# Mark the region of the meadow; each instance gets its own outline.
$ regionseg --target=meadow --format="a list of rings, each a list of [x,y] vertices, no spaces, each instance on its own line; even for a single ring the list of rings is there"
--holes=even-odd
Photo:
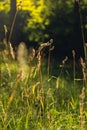
[[[18,49],[16,53],[14,53],[11,43],[6,43],[5,39],[4,38],[4,42],[0,44],[0,100],[0,130],[86,130],[87,126],[87,86],[87,75],[86,64],[82,57],[77,63],[76,59],[76,55],[74,49],[72,52],[72,61],[69,60],[67,56],[58,64],[56,60],[53,64],[51,61],[51,52],[53,49],[53,41],[52,39],[46,43],[41,43],[37,50],[33,48],[27,49],[25,43],[21,42],[18,47]],[[48,49],[48,58],[45,59],[44,56],[45,51],[44,51],[47,47]]]

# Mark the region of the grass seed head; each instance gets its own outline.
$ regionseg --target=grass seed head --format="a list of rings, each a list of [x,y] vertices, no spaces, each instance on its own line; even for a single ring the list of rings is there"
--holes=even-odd
[[[26,46],[24,42],[21,42],[18,47],[17,55],[17,59],[19,63],[21,75],[21,78],[24,79],[25,78],[27,73],[28,73],[28,63],[27,65],[28,52]]]

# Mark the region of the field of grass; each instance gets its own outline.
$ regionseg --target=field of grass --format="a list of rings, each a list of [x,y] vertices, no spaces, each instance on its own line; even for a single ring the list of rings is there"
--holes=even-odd
[[[24,43],[20,43],[18,50],[16,55],[14,54],[13,49],[10,43],[7,45],[3,43],[1,43],[5,45],[0,45],[3,49],[0,49],[0,130],[86,130],[87,128],[87,85],[86,76],[87,78],[86,66],[84,60],[81,58],[79,63],[77,64],[75,60],[75,53],[73,50],[73,59],[72,63],[68,62],[68,57],[66,57],[62,60],[60,66],[59,64],[55,66],[55,62],[52,66],[51,61],[50,55],[52,48],[52,39],[48,42],[40,45],[40,46],[37,51],[33,49],[27,50],[25,45]],[[49,52],[48,57],[48,59],[44,59],[43,56],[43,52],[45,47],[48,47]]]

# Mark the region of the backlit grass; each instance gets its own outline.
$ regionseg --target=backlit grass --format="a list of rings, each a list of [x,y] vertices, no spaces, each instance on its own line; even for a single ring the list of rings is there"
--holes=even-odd
[[[51,63],[47,63],[47,61],[50,62],[50,60],[48,60],[42,59],[42,55],[43,48],[51,45],[51,41],[50,41],[45,44],[45,43],[41,45],[40,46],[37,51],[33,49],[30,54],[23,43],[21,43],[22,47],[21,52],[17,52],[17,56],[16,60],[12,58],[10,51],[7,56],[3,50],[0,54],[2,58],[0,63],[0,130],[81,130],[86,130],[87,124],[87,106],[86,101],[87,99],[86,94],[87,96],[86,80],[85,83],[84,85],[84,79],[82,76],[81,78],[75,77],[76,75],[75,69],[74,74],[74,79],[72,78],[73,72],[73,66],[74,65],[70,66],[70,62],[67,61],[70,59],[65,58],[57,68],[56,68],[52,66],[51,68]],[[53,74],[51,69],[55,69],[54,73]],[[77,72],[78,74],[83,72],[81,71],[82,72]],[[20,47],[19,45],[19,49],[20,51]]]

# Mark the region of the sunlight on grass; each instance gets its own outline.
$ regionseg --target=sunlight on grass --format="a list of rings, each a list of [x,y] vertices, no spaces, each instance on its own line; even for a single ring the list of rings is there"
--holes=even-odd
[[[87,92],[86,87],[83,91],[83,81],[78,82],[78,81],[74,82],[73,78],[68,76],[71,76],[71,68],[73,67],[67,67],[69,63],[67,57],[62,61],[58,68],[52,68],[57,70],[55,74],[54,75],[51,71],[50,73],[51,69],[48,65],[52,65],[49,63],[47,63],[51,60],[46,60],[46,64],[44,61],[46,59],[43,59],[41,53],[42,55],[43,48],[49,46],[53,44],[52,39],[48,42],[40,45],[37,51],[33,49],[29,52],[26,47],[24,43],[20,43],[19,47],[18,48],[17,57],[15,60],[12,56],[10,51],[6,59],[5,53],[2,51],[1,55],[2,57],[0,69],[0,82],[1,86],[0,97],[0,129],[7,130],[13,130],[11,129],[18,130],[51,130],[79,130],[81,127],[81,130],[85,130],[87,117],[86,106],[85,101],[86,103],[86,94]],[[73,76],[73,72],[72,70],[72,74]],[[76,78],[75,75],[74,78]]]

